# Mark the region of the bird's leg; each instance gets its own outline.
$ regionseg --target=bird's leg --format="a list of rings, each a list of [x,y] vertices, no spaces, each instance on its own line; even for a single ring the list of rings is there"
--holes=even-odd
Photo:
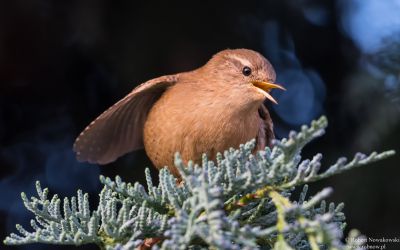
[[[152,248],[152,246],[153,246],[162,240],[162,238],[146,238],[141,245],[140,245],[135,249],[140,250],[147,250]]]

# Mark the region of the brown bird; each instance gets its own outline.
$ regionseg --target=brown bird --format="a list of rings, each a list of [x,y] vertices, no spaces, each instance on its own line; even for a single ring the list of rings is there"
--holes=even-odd
[[[179,175],[173,163],[174,153],[179,151],[184,161],[193,160],[198,163],[203,153],[213,158],[217,152],[222,152],[231,147],[236,147],[256,137],[257,149],[263,149],[268,146],[274,137],[273,126],[269,113],[264,104],[266,99],[276,103],[275,99],[268,93],[274,88],[285,89],[279,85],[274,84],[276,77],[274,69],[267,59],[257,52],[246,49],[223,50],[216,54],[203,66],[193,71],[163,76],[148,81],[135,88],[128,95],[104,112],[88,126],[75,141],[74,147],[78,160],[92,163],[105,164],[112,162],[124,154],[144,147],[147,154],[157,169],[167,166],[175,176]]]

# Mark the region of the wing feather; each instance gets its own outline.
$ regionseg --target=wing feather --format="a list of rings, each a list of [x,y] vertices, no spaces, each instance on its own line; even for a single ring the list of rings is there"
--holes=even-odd
[[[273,131],[273,124],[268,110],[263,103],[258,110],[260,118],[260,126],[256,140],[256,149],[259,150],[264,150],[266,146],[271,147],[272,145],[272,141],[275,137]]]
[[[106,164],[113,161],[124,154],[131,151],[139,149],[143,147],[143,127],[148,113],[153,105],[167,88],[175,84],[178,80],[178,75],[167,75],[150,80],[133,89],[132,92],[116,103],[104,112],[86,127],[76,140],[73,147],[79,161],[86,161],[93,163]]]

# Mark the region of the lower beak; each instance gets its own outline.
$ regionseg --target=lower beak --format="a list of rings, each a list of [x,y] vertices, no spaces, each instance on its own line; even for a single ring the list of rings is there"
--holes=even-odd
[[[269,93],[271,90],[277,88],[282,90],[286,90],[285,88],[277,84],[272,83],[265,81],[252,81],[251,83],[256,87],[261,90],[265,97],[274,103],[277,104],[277,102]]]

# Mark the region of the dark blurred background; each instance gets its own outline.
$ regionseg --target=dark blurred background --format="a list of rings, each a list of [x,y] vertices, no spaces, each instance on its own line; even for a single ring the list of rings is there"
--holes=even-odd
[[[326,168],[340,156],[352,157],[355,152],[361,151],[366,153],[400,148],[400,7],[399,0],[340,0],[222,1],[148,2],[132,1],[81,1],[17,0],[13,1],[0,1],[0,239],[15,231],[16,222],[27,226],[32,215],[23,206],[20,196],[22,190],[33,196],[35,180],[39,180],[53,192],[65,196],[72,196],[79,187],[90,194],[94,206],[101,186],[98,180],[99,174],[110,176],[120,175],[127,181],[143,181],[143,167],[151,165],[143,151],[130,154],[107,166],[102,167],[76,162],[71,146],[75,138],[90,121],[140,83],[157,76],[193,69],[202,65],[215,53],[226,48],[247,48],[257,50],[266,56],[276,68],[278,79],[288,90],[282,93],[274,93],[280,104],[269,107],[274,118],[276,134],[280,138],[321,115],[328,116],[329,126],[325,136],[309,145],[303,153],[306,158],[318,152],[323,153]],[[400,237],[400,220],[399,155],[392,158],[311,185],[311,195],[324,186],[332,186],[335,191],[329,201],[345,202],[348,228],[357,228],[370,237]],[[65,247],[29,245],[18,249],[70,249]],[[387,249],[399,249],[400,245],[387,245]],[[17,249],[3,245],[0,249]],[[96,249],[87,245],[80,249]]]

